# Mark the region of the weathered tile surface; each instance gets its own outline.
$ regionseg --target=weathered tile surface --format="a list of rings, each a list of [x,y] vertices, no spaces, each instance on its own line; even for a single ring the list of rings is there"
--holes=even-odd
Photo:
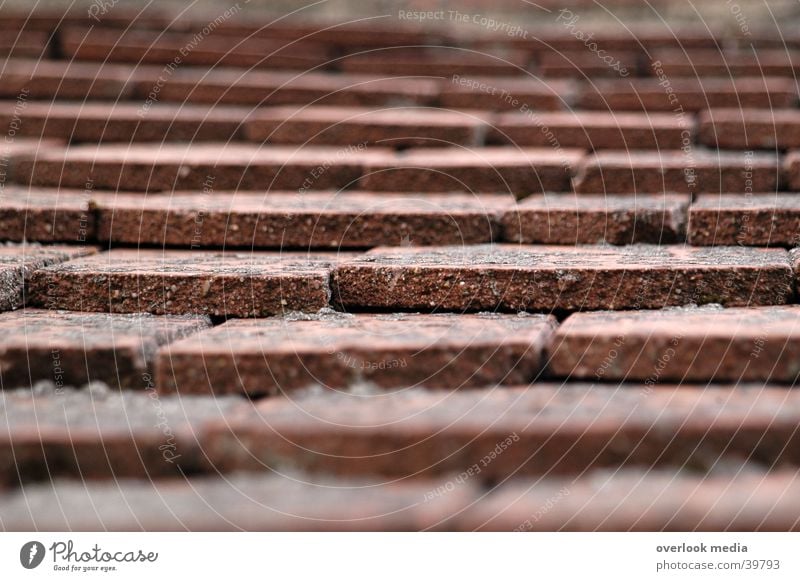
[[[604,149],[677,149],[693,142],[694,123],[687,117],[679,117],[666,113],[620,113],[593,111],[556,112],[519,111],[498,115],[488,137],[489,143],[509,143],[519,146],[584,148],[593,150]]]
[[[80,190],[64,190],[32,188],[7,185],[0,188],[0,231],[4,240],[15,241],[84,243],[93,240],[95,231],[95,216],[90,210],[90,194]]]
[[[118,249],[35,272],[31,278],[29,296],[32,305],[73,310],[127,313],[144,312],[156,314],[195,314],[241,316],[267,316],[285,311],[315,311],[328,305],[330,292],[328,282],[330,270],[339,257],[335,254],[224,252],[142,250]]]
[[[15,101],[0,102],[0,129],[12,126],[18,126],[17,134],[22,136],[59,138],[75,142],[120,142],[127,143],[139,141],[225,141],[239,138],[244,122],[251,110],[246,107],[162,104],[157,103],[144,110],[141,104],[120,102],[113,103],[95,102],[30,102],[20,109]]]
[[[490,52],[467,51],[449,47],[409,47],[356,54],[342,58],[339,64],[343,71],[351,73],[381,74],[388,75],[426,75],[446,77],[456,75],[472,75],[476,76],[495,75],[499,76],[524,74],[530,61],[530,56],[527,51],[509,50],[494,50]]]
[[[378,315],[349,315],[331,313],[327,315],[285,319],[234,320],[161,349],[157,382],[162,391],[184,393],[229,393],[244,392],[249,395],[274,394],[316,385],[339,389],[352,387],[365,382],[388,388],[422,385],[452,389],[506,383],[524,383],[534,380],[541,367],[541,353],[555,323],[553,318],[542,315],[428,315],[406,314]]]
[[[693,248],[682,246],[637,245],[622,247],[587,246],[531,247],[508,245],[458,247],[404,248],[379,248],[338,266],[334,273],[335,302],[348,306],[366,307],[463,310],[553,310],[657,308],[674,305],[721,303],[727,306],[782,304],[790,301],[794,295],[791,269],[786,251],[779,249],[732,248]]]
[[[23,305],[25,301],[24,287],[34,272],[41,268],[95,252],[94,248],[83,246],[44,246],[33,244],[7,245],[0,245],[0,311],[14,309]]]
[[[386,147],[424,146],[429,147],[454,145],[473,146],[480,144],[489,119],[485,113],[470,111],[455,111],[443,109],[416,107],[397,107],[376,109],[314,106],[303,108],[280,107],[264,109],[253,113],[246,124],[245,132],[248,139],[273,144],[298,144],[343,145],[354,143],[375,144]]]
[[[220,419],[236,406],[244,405],[240,399],[199,397],[157,398],[150,387],[147,393],[116,393],[101,384],[95,384],[82,390],[43,386],[32,391],[28,389],[4,392],[0,401],[0,483],[10,485],[65,476],[82,479],[175,476],[208,468],[202,445],[205,440],[203,425]]]
[[[156,351],[159,346],[210,326],[205,317],[154,316],[140,313],[131,315],[98,313],[85,313],[32,309],[28,309],[0,314],[0,350],[3,362],[0,378],[4,389],[31,386],[39,381],[48,380],[59,386],[80,386],[93,381],[101,381],[110,386],[142,390],[152,383]]]
[[[367,163],[359,185],[362,189],[378,191],[419,191],[442,192],[449,191],[499,193],[508,192],[518,195],[548,191],[571,191],[570,177],[583,156],[580,150],[573,149],[484,147],[480,148],[414,149],[390,156],[376,157]]]
[[[653,57],[655,64],[668,75],[678,77],[684,76],[697,77],[746,77],[779,76],[794,77],[800,68],[800,53],[785,48],[773,50],[762,49],[757,52],[750,47],[739,50],[725,50],[713,49],[701,50],[695,49],[691,50],[675,49],[654,52]]]
[[[189,192],[162,195],[116,194],[95,194],[92,199],[97,212],[98,238],[116,243],[194,247],[213,246],[257,248],[352,248],[386,245],[406,246],[489,242],[499,237],[498,214],[513,205],[515,200],[509,195],[414,194],[355,192],[312,192],[301,194],[294,192],[272,192],[268,194],[219,192],[205,195]]]
[[[210,429],[208,455],[218,468],[260,470],[292,466],[300,469],[346,475],[379,475],[397,478],[467,472],[477,480],[496,481],[509,476],[579,474],[590,468],[614,466],[693,466],[709,468],[716,464],[755,457],[776,468],[798,462],[800,393],[772,387],[675,387],[647,390],[646,386],[605,387],[576,384],[567,386],[541,384],[534,387],[440,392],[405,390],[389,395],[322,394],[294,400],[268,399]]]
[[[0,144],[0,192],[8,184],[17,179],[17,164],[24,159],[31,159],[41,155],[62,149],[63,141],[54,139],[41,139],[17,137],[15,128],[11,126]]]
[[[295,72],[275,71],[247,71],[224,69],[216,69],[212,71],[187,69],[178,71],[165,80],[158,89],[157,96],[159,102],[202,103],[241,105],[280,105],[307,104],[349,106],[377,106],[403,104],[432,104],[438,93],[439,80],[424,77],[410,78],[388,78],[384,75],[331,74],[313,71],[300,75]],[[140,99],[146,99],[155,91],[156,83],[153,79],[146,79],[136,84],[135,93]]]
[[[794,383],[800,374],[798,359],[800,348],[800,308],[796,305],[787,306],[738,308],[685,308],[629,313],[577,313],[572,315],[559,327],[551,345],[547,370],[555,376],[585,379],[643,381],[647,384],[701,382],[769,382]]]
[[[750,78],[710,77],[701,79],[669,76],[657,67],[652,69],[653,78],[633,79],[599,79],[583,85],[574,105],[580,108],[613,111],[660,111],[671,112],[677,116],[711,107],[756,107],[763,108],[796,106],[798,99],[798,90],[792,80],[778,77]]]
[[[17,161],[18,180],[35,185],[59,187],[84,187],[87,183],[98,189],[155,191],[181,189],[194,189],[201,192],[225,189],[265,190],[272,189],[314,190],[349,187],[360,177],[363,165],[373,158],[383,159],[386,155],[374,148],[366,151],[360,146],[329,148],[264,147],[248,144],[218,143],[176,144],[154,146],[145,144],[96,146],[92,145],[75,146],[61,152],[41,152],[35,161]]]
[[[151,68],[141,67],[134,70],[127,66],[101,63],[87,63],[75,61],[60,61],[16,59],[8,59],[0,68],[0,97],[17,100],[23,94],[25,100],[31,99],[94,100],[117,100],[131,97],[136,83],[146,79],[145,83],[152,87],[161,72],[158,67]]]
[[[762,149],[773,150],[800,147],[800,111],[789,109],[752,109],[730,108],[728,109],[713,109],[701,112],[699,119],[698,140],[705,145],[729,149]]]
[[[187,66],[203,66],[262,67],[272,69],[297,69],[304,70],[323,65],[330,60],[330,52],[324,44],[306,40],[288,44],[280,41],[257,38],[228,38],[218,35],[204,35],[199,43],[194,32],[176,32],[137,29],[114,30],[99,28],[67,28],[61,32],[61,46],[66,58],[84,61],[112,62],[168,66],[179,54],[181,58],[180,64]]]
[[[683,240],[689,201],[688,196],[669,194],[614,195],[576,194],[536,194],[520,201],[517,207],[508,209],[503,215],[502,221],[504,241],[531,244],[561,244],[566,245],[604,243],[622,245],[642,242],[668,244]]]
[[[160,4],[141,10],[96,2],[87,10],[0,8],[0,312],[0,327],[0,528],[50,530],[182,530],[785,530],[798,528],[799,409],[796,354],[800,168],[797,71],[800,36],[780,12],[780,30],[760,28],[758,12],[696,5],[699,14],[723,14],[733,29],[640,18],[626,27],[593,17],[596,10],[557,6],[539,23],[498,5],[505,17],[457,22],[453,11],[423,23],[411,13],[345,23],[298,14],[268,23],[238,5],[221,15],[177,14]]]
[[[719,193],[752,191],[763,192],[775,191],[780,187],[781,167],[780,159],[775,154],[746,152],[719,152],[691,148],[683,150],[653,152],[641,151],[601,151],[585,158],[575,179],[575,191],[585,193],[615,193],[702,192]]]
[[[443,107],[467,109],[510,110],[518,111],[533,110],[557,110],[564,109],[576,90],[575,83],[565,80],[533,78],[529,76],[509,77],[483,77],[456,75],[441,82],[439,99]]]
[[[543,51],[537,58],[537,69],[543,76],[560,78],[569,77],[581,79],[596,78],[624,78],[637,75],[641,53],[638,46],[635,50],[616,50],[610,54],[604,53],[605,59],[598,58],[597,54],[583,47],[578,47],[573,50]]]
[[[725,194],[719,195],[705,194],[698,196],[689,209],[689,243],[698,245],[796,246],[800,241],[800,198],[797,193],[743,194]]]

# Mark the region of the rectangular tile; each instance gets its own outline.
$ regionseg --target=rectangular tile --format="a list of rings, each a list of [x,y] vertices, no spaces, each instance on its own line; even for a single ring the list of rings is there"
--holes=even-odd
[[[599,79],[584,84],[576,99],[575,106],[581,108],[608,111],[664,111],[680,115],[713,107],[748,107],[752,108],[793,107],[798,103],[798,91],[793,80],[779,77],[707,78],[700,79],[669,76],[657,67],[652,70],[653,78],[631,79]]]
[[[528,247],[513,245],[481,245],[462,247],[451,246],[422,248],[378,248],[337,267],[333,276],[335,303],[350,307],[468,310],[554,310],[657,308],[673,305],[716,303],[732,306],[788,303],[794,296],[792,274],[786,250],[741,247],[697,248],[678,246],[639,245],[620,247],[594,246],[556,246]]]
[[[285,319],[232,320],[220,326],[168,346],[160,351],[157,377],[159,389],[168,393],[245,393],[250,396],[281,393],[314,386],[336,389],[363,388],[366,384],[382,388],[403,388],[419,385],[450,389],[530,382],[535,379],[542,365],[541,353],[555,323],[555,318],[543,315],[521,317],[514,315],[422,315],[418,314],[356,315],[329,313],[324,315]]]
[[[66,477],[82,480],[121,478],[153,478],[182,475],[209,469],[203,450],[204,425],[221,418],[230,410],[243,403],[239,398],[180,397],[154,399],[150,393],[117,392],[95,383],[91,389],[75,390],[67,387],[60,391],[43,388],[35,393],[28,389],[7,391],[0,401],[0,484],[12,486],[39,480],[50,482],[55,478]]]
[[[265,316],[287,311],[316,311],[328,305],[330,269],[340,257],[336,254],[274,253],[180,251],[117,249],[35,272],[30,281],[29,297],[32,305],[71,310],[125,313],[146,312],[156,314],[202,314],[220,316]]]
[[[642,381],[651,386],[667,383],[715,382],[767,382],[794,383],[800,373],[796,362],[800,351],[800,308],[796,305],[787,306],[740,308],[693,308],[625,313],[578,313],[571,315],[558,329],[550,348],[548,371],[558,377],[568,377],[576,379]]]
[[[551,194],[531,196],[521,200],[515,208],[509,208],[502,216],[503,241],[530,244],[561,244],[565,245],[605,243],[619,245],[638,243],[670,244],[684,239],[689,197],[675,194],[641,194],[636,196],[592,194]]]
[[[310,72],[303,74],[281,71],[244,71],[233,69],[215,69],[211,71],[187,68],[178,70],[162,82],[149,78],[137,83],[135,89],[135,96],[145,101],[153,96],[160,102],[197,103],[270,106],[300,104],[351,106],[370,106],[422,104],[432,104],[438,93],[438,80],[428,78],[388,78],[382,75],[375,76]]]
[[[471,469],[476,481],[495,482],[512,476],[581,474],[588,469],[636,466],[650,470],[660,467],[705,467],[755,457],[774,468],[793,465],[798,459],[800,393],[773,387],[673,387],[643,392],[644,386],[606,387],[575,384],[569,386],[541,384],[533,388],[501,388],[477,391],[433,392],[420,389],[363,397],[331,392],[303,398],[263,400],[252,409],[228,418],[230,422],[210,427],[208,454],[214,465],[223,470],[253,470],[290,465],[298,469],[342,475],[374,475],[397,478],[458,474]]]
[[[488,143],[509,144],[519,146],[583,148],[591,150],[610,149],[638,150],[643,149],[681,149],[685,144],[689,146],[693,143],[694,123],[690,117],[677,117],[671,114],[618,113],[585,111],[565,112],[542,112],[530,111],[526,113],[516,112],[502,114],[497,116],[487,137]]]
[[[338,61],[338,66],[347,73],[394,75],[424,75],[445,77],[454,75],[497,76],[524,74],[530,61],[530,54],[526,51],[502,49],[495,48],[490,51],[467,51],[452,47],[424,46],[426,47],[404,47],[347,55]]]
[[[224,143],[176,144],[154,146],[144,144],[124,145],[74,146],[63,152],[41,152],[36,161],[18,160],[16,173],[20,182],[49,187],[83,187],[88,183],[98,189],[149,191],[192,189],[202,192],[211,190],[320,189],[342,188],[352,185],[361,175],[363,166],[372,158],[383,159],[382,150],[350,146],[335,148],[262,147],[248,144]]]
[[[666,74],[677,77],[684,76],[710,77],[717,76],[731,78],[749,76],[755,77],[770,76],[779,76],[794,77],[800,69],[800,53],[784,47],[780,49],[762,49],[755,51],[751,46],[740,50],[730,49],[726,50],[714,49],[693,49],[688,51],[684,49],[659,50],[653,52],[652,58]]]
[[[29,30],[51,32],[61,25],[84,26],[95,24],[100,20],[103,26],[127,28],[134,23],[139,26],[166,28],[174,21],[174,17],[161,9],[164,7],[155,7],[151,5],[143,9],[117,5],[115,10],[100,14],[101,7],[90,10],[66,10],[59,6],[45,7],[39,5],[32,9],[28,7],[12,8],[5,10],[0,18],[0,30]]]
[[[444,108],[503,110],[523,111],[528,110],[544,110],[548,111],[564,109],[576,90],[576,85],[572,81],[553,79],[545,80],[528,76],[510,77],[487,77],[455,75],[441,82],[439,100]]]
[[[396,20],[370,19],[366,21],[341,21],[331,22],[305,20],[288,22],[284,20],[272,22],[267,26],[260,22],[235,22],[229,21],[221,28],[228,34],[290,40],[309,38],[319,42],[329,43],[342,48],[361,48],[402,47],[412,45],[424,45],[441,43],[443,36],[441,31],[436,30],[422,29],[414,23]]]
[[[34,159],[39,156],[62,150],[65,144],[62,140],[54,139],[39,139],[18,137],[10,127],[8,135],[0,145],[0,192],[10,183],[17,179],[18,162],[29,159]]]
[[[571,191],[570,177],[583,155],[581,151],[573,149],[484,147],[472,149],[451,148],[443,149],[412,149],[397,154],[392,157],[384,156],[366,160],[364,174],[359,183],[360,189],[380,191],[416,191],[439,192],[456,191],[463,192],[510,193],[517,195],[524,195],[546,191]]]
[[[777,191],[781,186],[781,161],[776,155],[769,153],[737,152],[719,152],[690,148],[685,150],[652,152],[646,151],[601,151],[586,157],[574,180],[575,191],[583,193],[653,193],[666,192],[693,193],[722,193],[751,191],[764,192]]]
[[[5,241],[57,242],[82,243],[93,241],[95,232],[95,218],[89,207],[89,193],[79,190],[55,190],[14,186],[0,187],[0,231]]]
[[[257,21],[249,22],[241,19],[235,20],[231,19],[221,24],[217,31],[228,36],[280,39],[288,42],[305,38],[334,45],[343,48],[373,48],[418,45],[423,45],[442,42],[443,37],[440,31],[423,29],[411,22],[394,20],[370,19],[366,21],[343,21],[329,22],[306,19],[288,21],[284,19],[267,23]],[[196,23],[190,30],[197,27]]]
[[[698,140],[707,146],[731,149],[759,149],[774,150],[800,147],[800,111],[789,109],[768,109],[720,108],[700,112],[699,119]]]
[[[571,50],[542,49],[536,53],[536,70],[545,77],[588,79],[589,78],[622,78],[638,76],[643,53],[640,47],[636,47],[631,50],[606,50],[601,53],[588,50],[584,45]]]
[[[3,388],[30,387],[40,381],[50,381],[60,388],[67,386],[80,387],[95,380],[115,388],[144,390],[153,380],[155,354],[158,347],[209,326],[209,321],[203,317],[154,316],[145,314],[130,315],[39,310],[29,309],[0,314],[0,350],[4,363],[1,376]]]
[[[536,51],[564,51],[587,50],[587,42],[600,49],[607,51],[619,50],[624,51],[639,50],[643,47],[648,48],[680,47],[687,48],[716,48],[721,35],[709,30],[707,26],[685,23],[640,21],[633,23],[602,22],[596,24],[584,32],[580,12],[566,9],[553,13],[553,18],[558,26],[554,26],[548,22],[538,22],[529,27],[527,37],[514,37],[506,40],[515,45],[520,45]]]
[[[130,98],[133,94],[136,83],[148,78],[147,83],[152,86],[162,71],[158,68],[139,67],[135,69],[126,65],[119,65],[99,63],[86,63],[73,61],[10,59],[0,63],[0,97],[8,99],[16,99],[22,94],[28,99],[97,100],[95,99],[114,100]]]
[[[433,108],[413,107],[390,107],[379,109],[312,106],[303,108],[289,107],[263,108],[253,113],[245,125],[244,131],[248,139],[272,144],[327,145],[369,144],[395,148],[417,146],[430,147],[456,145],[469,146],[480,145],[489,120],[485,114],[473,111],[452,111]]]
[[[217,34],[203,34],[202,29],[197,32],[173,32],[162,29],[147,30],[139,28],[128,28],[121,30],[98,28],[68,27],[61,31],[61,48],[66,58],[84,61],[112,62],[169,66],[178,56],[182,65],[215,67],[222,66],[277,69],[295,69],[304,70],[325,65],[333,56],[327,46],[318,42],[302,40],[292,43],[261,38],[228,36]]]
[[[688,236],[690,243],[696,245],[796,246],[800,241],[800,197],[795,193],[768,193],[766,194],[706,194],[700,195],[690,207]]]
[[[303,248],[362,248],[383,245],[406,246],[489,242],[500,236],[497,215],[514,204],[514,197],[501,195],[417,194],[354,192],[311,192],[303,194],[288,192],[272,192],[268,194],[217,192],[205,196],[191,192],[154,195],[97,193],[93,195],[93,206],[97,213],[98,239],[115,243],[184,247]]]
[[[239,138],[245,119],[252,109],[239,107],[221,106],[155,104],[145,109],[139,103],[69,102],[30,102],[20,109],[15,101],[0,102],[0,126],[18,126],[17,134],[21,136],[59,138],[73,142],[121,142],[128,143],[142,141],[227,141]]]
[[[95,248],[83,246],[42,246],[34,244],[27,244],[11,245],[0,245],[0,311],[4,311],[18,308],[25,303],[25,286],[34,272],[38,269],[42,268],[75,258],[95,253]]]

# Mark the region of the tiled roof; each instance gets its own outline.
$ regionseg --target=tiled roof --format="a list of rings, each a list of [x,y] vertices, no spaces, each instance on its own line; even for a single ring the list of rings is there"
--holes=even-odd
[[[800,314],[797,297],[800,230],[800,35],[716,32],[703,27],[639,25],[624,29],[582,22],[592,42],[559,21],[523,29],[526,34],[397,23],[256,22],[241,16],[177,20],[152,10],[137,18],[121,9],[103,15],[1,12],[0,61],[0,525],[4,529],[289,530],[784,530],[800,528],[800,391]]]

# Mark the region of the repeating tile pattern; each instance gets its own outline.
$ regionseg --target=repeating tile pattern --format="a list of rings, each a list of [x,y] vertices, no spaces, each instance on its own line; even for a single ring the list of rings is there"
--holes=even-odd
[[[553,22],[520,20],[520,32],[391,18],[344,22],[313,21],[303,15],[269,22],[252,11],[211,25],[188,14],[178,19],[164,6],[133,10],[120,5],[96,18],[89,12],[0,8],[0,500],[0,528],[13,530],[794,530],[800,522],[798,348],[800,245],[800,35],[789,29],[716,30],[701,23],[638,22],[627,27],[554,11]]]

